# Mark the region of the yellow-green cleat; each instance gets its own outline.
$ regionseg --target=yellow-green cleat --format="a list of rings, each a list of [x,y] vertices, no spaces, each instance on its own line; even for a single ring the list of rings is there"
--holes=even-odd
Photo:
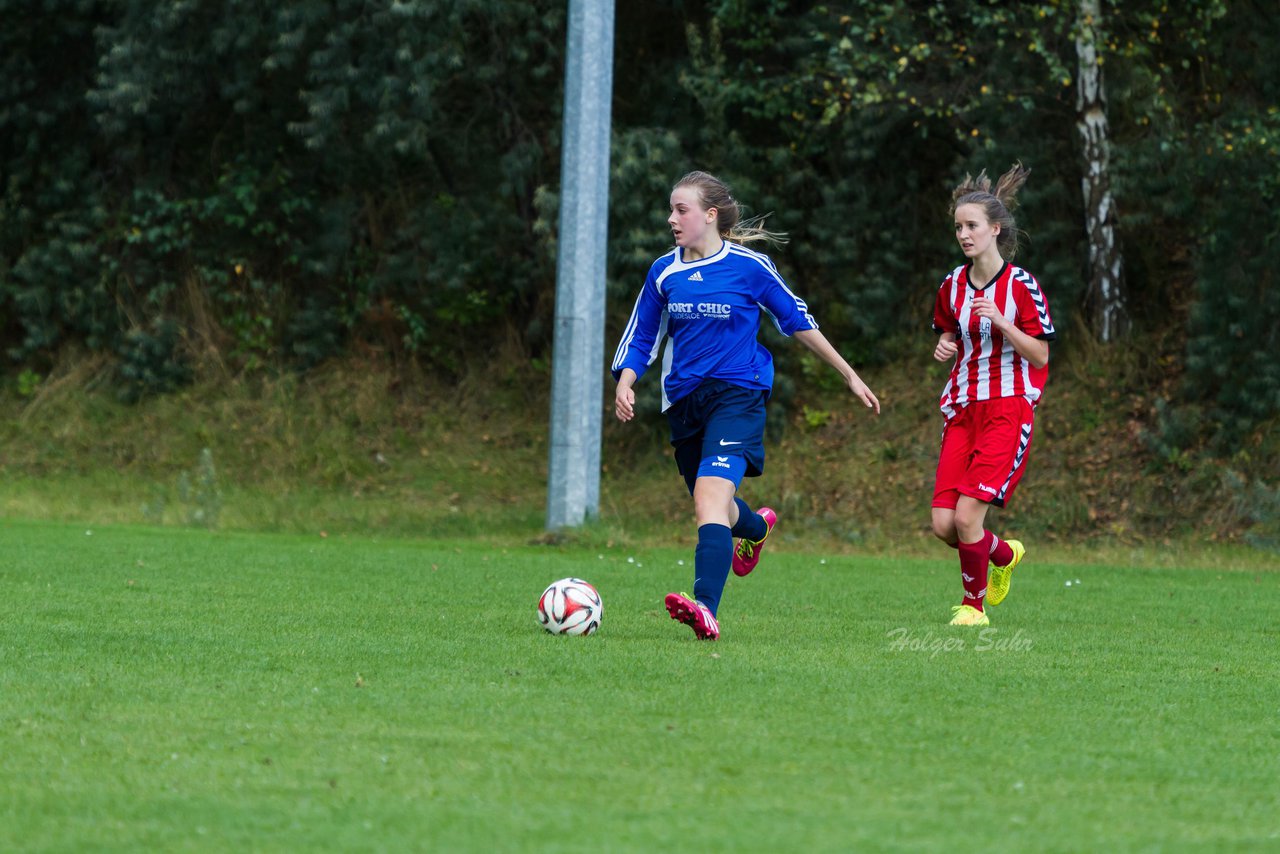
[[[958,626],[988,626],[990,622],[988,616],[983,612],[971,606],[963,605],[952,606],[953,616],[949,625]]]
[[[1006,597],[1010,588],[1012,571],[1018,565],[1025,555],[1025,546],[1018,540],[1010,539],[1006,541],[1013,553],[1013,560],[1006,566],[1001,567],[993,565],[990,570],[986,600],[986,604],[993,605],[999,605]]]

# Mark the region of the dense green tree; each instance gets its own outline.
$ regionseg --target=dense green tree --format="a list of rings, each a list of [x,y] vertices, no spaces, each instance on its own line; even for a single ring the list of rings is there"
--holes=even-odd
[[[1144,71],[1176,120],[1159,149],[1159,160],[1149,144],[1134,146],[1128,156],[1150,156],[1143,162],[1158,170],[1167,186],[1167,224],[1187,243],[1160,242],[1194,273],[1194,285],[1172,294],[1186,314],[1162,312],[1162,319],[1185,336],[1183,382],[1167,405],[1161,447],[1176,459],[1206,444],[1217,455],[1235,459],[1243,472],[1275,485],[1280,463],[1280,370],[1274,355],[1280,345],[1280,297],[1275,288],[1275,270],[1280,267],[1280,81],[1271,69],[1270,57],[1280,43],[1280,13],[1268,3],[1213,4],[1212,26],[1195,29],[1190,40],[1181,26],[1166,40],[1153,20]]]
[[[356,347],[385,352],[404,365],[448,373],[508,340],[537,358],[547,355],[553,310],[565,6],[549,0],[307,0],[281,5],[252,0],[46,0],[38,5],[0,0],[0,165],[0,332],[13,366],[43,372],[67,349],[102,354],[128,397],[170,389],[211,365],[234,371],[307,367]],[[1182,341],[1183,380],[1168,402],[1164,447],[1229,449],[1262,437],[1280,414],[1274,340],[1280,316],[1270,277],[1280,263],[1276,211],[1279,82],[1267,63],[1280,45],[1280,18],[1269,3],[1099,1],[1096,20],[1067,0],[1015,4],[950,0],[853,0],[840,4],[770,0],[663,0],[618,5],[609,255],[611,320],[620,321],[650,260],[669,244],[663,223],[670,184],[691,167],[716,171],[791,241],[775,255],[836,338],[861,361],[922,330],[936,281],[956,259],[946,212],[950,189],[967,171],[1001,171],[1016,158],[1033,167],[1020,218],[1032,238],[1021,257],[1049,289],[1066,346],[1089,332],[1090,262],[1078,101],[1081,38],[1089,38],[1105,73],[1112,200],[1136,341]]]
[[[158,362],[129,382],[162,390],[185,374],[180,363],[212,352],[242,368],[279,360],[309,365],[356,339],[449,370],[469,341],[535,314],[547,296],[550,265],[534,240],[536,190],[555,181],[563,20],[561,4],[501,2],[306,2],[287,5],[208,1],[161,4],[134,2],[65,4],[59,17],[6,14],[5,44],[9,86],[0,118],[10,170],[3,210],[4,273],[0,294],[12,308],[11,351],[18,360],[47,359],[68,342],[116,354],[124,364]],[[40,108],[44,90],[53,106]]]
[[[103,189],[93,118],[83,96],[98,62],[94,30],[111,19],[109,4],[84,0],[44,3],[38,12],[25,3],[2,0],[0,16],[7,24],[0,29],[0,175],[4,176],[0,208],[0,295],[4,299],[5,345],[16,360],[23,361],[33,353],[60,345],[60,329],[66,316],[79,313],[99,278],[98,247],[110,197]],[[100,333],[111,322],[104,319],[89,334]]]

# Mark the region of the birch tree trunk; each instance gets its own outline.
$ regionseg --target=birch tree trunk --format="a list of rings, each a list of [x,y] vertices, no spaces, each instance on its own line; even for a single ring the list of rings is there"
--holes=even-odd
[[[1115,228],[1116,216],[1109,175],[1109,133],[1102,70],[1097,51],[1100,30],[1101,0],[1079,0],[1079,32],[1076,43],[1079,65],[1077,102],[1078,122],[1084,166],[1082,186],[1089,252],[1089,282],[1086,294],[1086,305],[1094,332],[1103,343],[1114,341],[1127,331],[1128,321],[1122,273],[1123,260]]]

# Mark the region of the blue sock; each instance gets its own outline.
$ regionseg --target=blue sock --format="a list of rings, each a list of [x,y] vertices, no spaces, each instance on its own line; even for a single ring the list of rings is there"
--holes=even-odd
[[[715,616],[731,566],[733,551],[733,537],[727,525],[707,524],[698,527],[698,544],[695,551],[695,567],[694,598],[706,606]]]
[[[734,497],[739,513],[739,520],[730,532],[734,538],[743,538],[753,541],[758,541],[765,537],[768,529],[763,517],[753,511],[747,503],[740,498]]]

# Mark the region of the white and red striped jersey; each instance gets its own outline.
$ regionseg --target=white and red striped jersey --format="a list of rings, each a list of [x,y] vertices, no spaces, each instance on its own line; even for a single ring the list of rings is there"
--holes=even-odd
[[[1038,369],[1031,366],[987,319],[971,315],[972,300],[978,296],[988,296],[1018,329],[1035,338],[1052,342],[1056,337],[1046,298],[1035,278],[1022,268],[1006,263],[990,282],[978,288],[969,281],[971,263],[956,268],[944,280],[939,288],[934,311],[933,328],[936,333],[955,332],[958,353],[940,399],[940,407],[948,422],[968,403],[998,398],[1023,396],[1034,406],[1041,396],[1047,377],[1047,366]]]

